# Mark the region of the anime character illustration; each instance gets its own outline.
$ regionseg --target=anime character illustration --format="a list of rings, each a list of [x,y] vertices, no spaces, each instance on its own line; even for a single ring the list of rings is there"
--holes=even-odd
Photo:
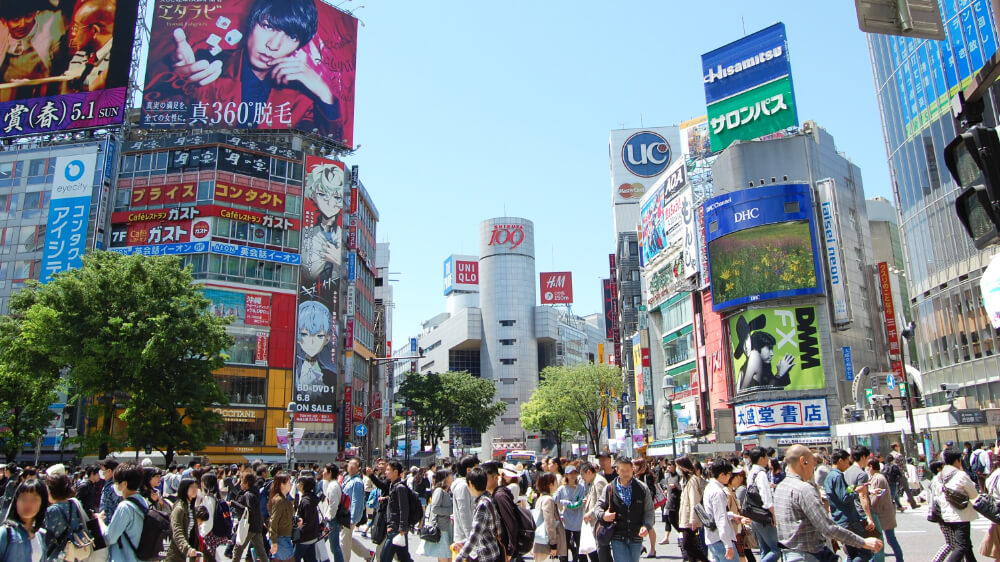
[[[763,330],[766,326],[766,316],[760,315],[748,322],[741,316],[737,322],[734,346],[734,359],[738,360],[746,354],[746,360],[740,370],[738,393],[755,389],[783,389],[791,384],[789,373],[795,364],[793,356],[787,353],[778,363],[776,374],[772,364],[776,342],[775,336]]]
[[[317,215],[315,224],[304,228],[302,234],[302,286],[308,286],[319,284],[339,278],[342,261],[342,213],[344,208],[345,190],[345,174],[344,169],[332,162],[316,164],[306,175],[305,196],[315,206]]]
[[[296,338],[296,355],[295,386],[298,392],[310,392],[309,386],[324,385],[332,386],[336,374],[335,347],[337,339],[336,325],[329,309],[323,304],[317,301],[306,301],[299,304]]]

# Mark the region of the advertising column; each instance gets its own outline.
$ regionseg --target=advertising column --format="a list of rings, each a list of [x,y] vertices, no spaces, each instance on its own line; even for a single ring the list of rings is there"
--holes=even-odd
[[[75,156],[61,156],[56,159],[42,264],[41,283],[47,283],[55,273],[81,267],[86,244],[87,231],[97,154],[97,152]]]
[[[350,388],[338,384],[339,323],[338,318],[339,293],[345,235],[344,223],[345,205],[349,193],[344,165],[339,162],[307,155],[303,205],[302,236],[302,251],[298,297],[294,381],[297,422],[331,424],[336,423],[337,388],[343,388],[345,404],[350,402]]]
[[[898,384],[905,384],[907,380],[905,376],[903,364],[900,358],[900,344],[894,306],[889,268],[887,262],[880,262],[878,266],[880,289],[883,302],[883,316],[885,324],[891,362],[891,368]]]

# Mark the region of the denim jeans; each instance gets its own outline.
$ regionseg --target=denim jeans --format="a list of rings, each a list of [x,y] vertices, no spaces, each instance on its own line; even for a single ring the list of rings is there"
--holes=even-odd
[[[734,562],[739,560],[739,555],[735,552],[735,548],[733,548],[733,558],[726,558],[726,546],[723,541],[719,541],[707,545],[708,555],[712,562]]]
[[[383,542],[379,560],[381,562],[392,562],[394,557],[400,562],[413,562],[410,554],[408,551],[408,535],[406,538],[405,546],[397,546],[391,542],[395,536],[387,536]]]
[[[340,540],[340,533],[341,525],[335,519],[326,521],[330,530],[330,533],[327,538],[332,556],[333,556],[333,562],[344,562],[344,558]]]
[[[641,542],[622,541],[614,538],[611,543],[611,549],[614,562],[639,562],[643,543]]]
[[[885,536],[885,542],[891,547],[895,557],[896,562],[903,562],[903,552],[895,535],[895,529],[887,529],[883,531]]]
[[[757,540],[761,553],[761,562],[774,562],[778,560],[781,554],[778,545],[777,528],[773,525],[767,525],[754,521],[752,521],[751,528]]]

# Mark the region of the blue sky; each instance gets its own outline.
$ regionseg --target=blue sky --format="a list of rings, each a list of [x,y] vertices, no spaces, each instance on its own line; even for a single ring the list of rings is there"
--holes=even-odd
[[[444,310],[441,262],[452,253],[478,254],[478,222],[504,214],[529,218],[535,222],[536,271],[574,271],[575,314],[601,312],[599,280],[608,275],[607,254],[614,250],[607,136],[613,128],[671,125],[705,114],[699,55],[776,21],[786,23],[799,120],[814,120],[834,135],[838,148],[861,167],[867,197],[892,195],[866,37],[859,31],[853,2],[578,1],[520,2],[443,1],[431,2],[348,0],[340,8],[354,11],[365,25],[359,28],[355,143],[362,146],[348,161],[360,166],[361,178],[379,209],[378,241],[390,243],[395,295],[393,338],[395,348],[419,331],[420,322]]]

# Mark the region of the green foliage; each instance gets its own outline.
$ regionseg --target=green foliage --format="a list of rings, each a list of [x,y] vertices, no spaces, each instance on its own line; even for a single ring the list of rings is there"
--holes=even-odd
[[[730,234],[712,243],[712,261],[711,265],[716,303],[757,294],[814,287],[817,285],[811,236],[808,221],[795,221],[761,226]]]
[[[522,423],[526,429],[546,431],[554,434],[557,446],[557,454],[561,454],[561,444],[566,437],[578,431],[587,433],[593,452],[598,450],[603,415],[616,404],[616,396],[621,396],[623,385],[619,369],[615,366],[588,364],[569,366],[552,366],[542,370],[540,384],[528,402],[521,407]]]
[[[426,374],[408,373],[401,385],[398,393],[399,399],[406,407],[414,411],[422,443],[434,448],[443,436],[445,429],[452,425],[465,426],[479,432],[485,432],[493,425],[496,418],[505,411],[507,404],[493,400],[497,389],[492,381],[477,378],[465,371]]]
[[[148,443],[171,456],[178,448],[198,450],[218,437],[221,418],[206,408],[227,401],[210,373],[224,364],[223,351],[233,343],[224,330],[230,320],[218,318],[208,312],[209,304],[177,257],[122,256],[111,252],[96,252],[85,255],[82,268],[59,273],[47,284],[32,283],[11,297],[11,313],[20,323],[21,333],[34,344],[28,355],[35,361],[70,366],[69,385],[82,396],[96,398],[103,413],[114,411],[116,402],[124,404],[123,419],[129,423],[129,438],[138,446]],[[105,456],[112,444],[112,416],[105,415],[98,446],[100,456]]]

